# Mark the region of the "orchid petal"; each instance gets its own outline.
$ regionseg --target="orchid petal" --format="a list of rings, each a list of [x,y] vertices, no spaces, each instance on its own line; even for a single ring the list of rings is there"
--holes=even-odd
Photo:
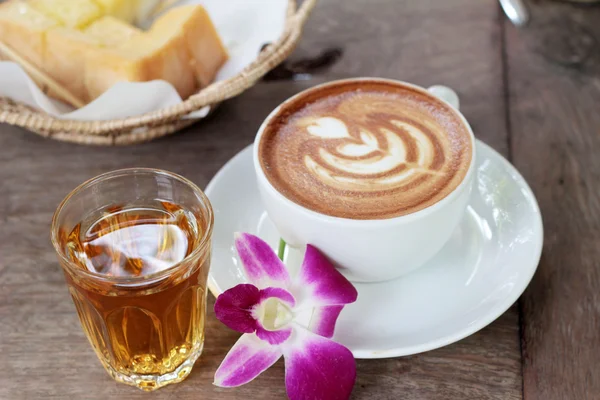
[[[252,313],[254,306],[260,302],[260,292],[258,288],[250,284],[238,284],[238,285],[222,293],[216,300],[214,307],[216,317],[224,324],[231,329],[244,333],[254,333],[258,325]]]
[[[259,338],[273,345],[277,345],[286,341],[290,336],[292,331],[288,325],[293,319],[294,315],[290,308],[295,305],[295,299],[287,290],[280,288],[275,288],[269,287],[260,291],[260,303],[254,308],[253,315],[257,322],[257,328],[256,333]]]
[[[329,339],[319,336],[299,327],[294,333],[289,342],[282,346],[285,360],[286,386],[287,394],[291,400],[337,400],[348,399],[354,385],[356,377],[356,365],[352,353],[345,347]]]
[[[260,290],[260,296],[259,301],[262,302],[270,298],[274,297],[286,303],[292,308],[295,304],[295,300],[291,293],[285,289],[269,287],[264,289]]]
[[[315,308],[310,321],[309,328],[310,331],[318,335],[328,338],[333,337],[336,322],[344,306],[340,305],[338,306],[327,306]]]
[[[243,334],[231,349],[215,373],[214,384],[221,387],[236,387],[247,383],[251,381],[264,371],[274,364],[282,355],[281,351],[265,342],[261,340],[254,334]]]
[[[311,245],[307,245],[303,263],[300,270],[299,275],[295,280],[293,287],[290,290],[296,299],[297,307],[305,308],[310,307],[339,305],[348,304],[356,301],[358,294],[354,286],[338,271],[335,268],[327,258]]]
[[[284,343],[291,336],[292,332],[292,328],[290,327],[274,331],[267,330],[259,326],[256,331],[256,334],[260,339],[265,341],[272,345],[278,345]]]
[[[270,286],[281,287],[287,287],[290,282],[290,276],[285,266],[268,244],[259,238],[253,235],[245,233],[235,233],[235,246],[240,258],[249,281],[259,287],[266,287]]]

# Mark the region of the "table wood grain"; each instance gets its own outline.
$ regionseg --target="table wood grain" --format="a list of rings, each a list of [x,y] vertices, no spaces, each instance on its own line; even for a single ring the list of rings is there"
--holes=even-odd
[[[531,184],[539,200],[545,221],[546,243],[540,268],[522,301],[481,331],[453,345],[418,355],[384,360],[359,360],[354,399],[600,399],[599,343],[600,313],[600,158],[594,153],[600,150],[599,24],[600,10],[541,0],[532,5],[533,23],[520,31],[506,23],[496,0],[320,0],[291,62],[314,57],[328,48],[342,53],[336,63],[299,79],[262,82],[240,96],[224,103],[211,118],[175,135],[148,144],[117,148],[81,146],[47,140],[18,128],[0,125],[0,399],[145,399],[283,399],[285,394],[281,361],[244,388],[222,389],[212,386],[213,373],[238,335],[215,320],[210,299],[205,352],[186,381],[149,394],[112,381],[103,370],[82,331],[49,239],[50,219],[62,197],[84,180],[114,169],[137,166],[160,168],[179,173],[204,187],[223,164],[251,142],[261,121],[281,101],[306,88],[328,80],[356,76],[379,76],[410,81],[423,86],[442,83],[455,88],[461,97],[461,108],[478,137],[512,160]]]
[[[522,298],[521,306],[524,382],[524,396],[526,400],[600,399],[600,154],[600,8],[576,6],[560,2],[540,1],[531,4],[532,22],[528,29],[518,30],[509,26],[506,30],[506,66],[508,71],[507,88],[512,159],[537,194],[545,224],[545,242],[542,259],[535,277]]]

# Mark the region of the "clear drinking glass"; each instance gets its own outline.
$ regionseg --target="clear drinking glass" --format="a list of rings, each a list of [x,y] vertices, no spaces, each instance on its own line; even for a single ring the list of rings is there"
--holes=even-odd
[[[198,187],[183,177],[164,171],[149,169],[127,169],[101,175],[81,185],[68,195],[58,208],[52,222],[52,240],[85,333],[106,370],[116,380],[146,390],[152,390],[185,379],[203,349],[207,287],[213,218],[210,202]]]

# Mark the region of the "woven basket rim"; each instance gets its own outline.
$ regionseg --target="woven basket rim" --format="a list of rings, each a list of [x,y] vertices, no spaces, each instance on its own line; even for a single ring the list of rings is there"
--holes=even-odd
[[[190,113],[206,106],[210,106],[235,96],[252,86],[268,72],[288,57],[298,43],[305,23],[317,0],[304,0],[299,8],[296,0],[288,0],[286,19],[284,31],[278,40],[263,49],[254,61],[235,76],[221,81],[215,82],[178,104],[139,115],[117,119],[86,121],[60,119],[8,98],[0,98],[0,122],[22,127],[33,131],[41,135],[61,140],[91,144],[120,144],[119,136],[128,135],[129,139],[122,142],[133,143],[150,140],[173,132],[192,123],[196,119],[181,119]],[[155,131],[149,133],[143,130]],[[134,139],[139,134],[139,140]]]

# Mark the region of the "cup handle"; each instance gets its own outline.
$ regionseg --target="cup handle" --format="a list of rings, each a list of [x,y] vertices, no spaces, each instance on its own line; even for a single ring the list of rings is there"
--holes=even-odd
[[[427,89],[430,93],[439,98],[445,101],[458,110],[460,109],[460,101],[458,96],[456,92],[452,89],[446,86],[440,85],[434,85]]]

